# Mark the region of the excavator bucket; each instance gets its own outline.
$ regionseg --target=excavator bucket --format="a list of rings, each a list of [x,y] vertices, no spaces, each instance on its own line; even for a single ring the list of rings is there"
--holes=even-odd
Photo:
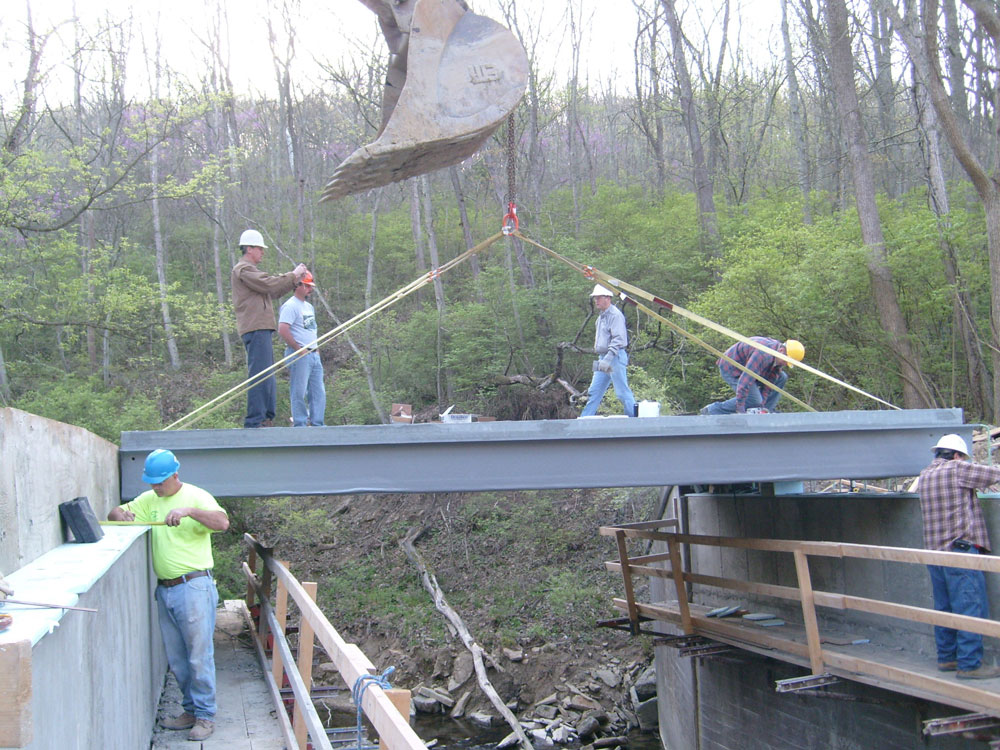
[[[528,69],[525,50],[509,30],[491,20],[467,10],[455,0],[416,0],[410,21],[404,81],[394,104],[390,76],[384,106],[383,128],[375,142],[358,149],[337,168],[323,192],[321,202],[366,190],[459,163],[477,151],[520,101],[526,85]],[[361,0],[371,7],[371,0]]]

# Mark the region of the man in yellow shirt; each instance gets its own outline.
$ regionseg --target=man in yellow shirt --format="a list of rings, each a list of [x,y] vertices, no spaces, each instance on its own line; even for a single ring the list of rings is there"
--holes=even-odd
[[[213,642],[218,594],[211,572],[213,565],[211,533],[229,529],[229,517],[210,493],[179,480],[179,462],[170,450],[156,449],[147,456],[142,479],[153,488],[110,511],[109,520],[165,524],[152,526],[151,533],[153,567],[159,580],[156,590],[160,626],[169,666],[176,678],[182,694],[183,714],[160,722],[167,729],[191,729],[188,738],[196,741],[205,739],[213,733],[216,708],[214,650]]]

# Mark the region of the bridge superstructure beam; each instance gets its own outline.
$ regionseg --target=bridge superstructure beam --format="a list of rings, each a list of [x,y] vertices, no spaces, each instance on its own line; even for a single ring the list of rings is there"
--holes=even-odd
[[[944,433],[956,432],[971,441],[972,426],[963,425],[961,409],[937,409],[642,418],[614,418],[450,424],[418,424],[133,432],[123,432],[120,454],[122,498],[131,498],[149,488],[140,481],[145,454],[158,447],[173,450],[180,460],[182,480],[201,486],[219,497],[582,488],[790,481],[842,478],[865,479],[915,475],[931,460],[930,446]]]

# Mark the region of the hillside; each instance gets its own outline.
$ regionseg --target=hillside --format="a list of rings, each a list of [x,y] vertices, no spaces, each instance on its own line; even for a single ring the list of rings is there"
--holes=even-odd
[[[346,639],[357,643],[380,670],[394,665],[393,685],[412,688],[422,685],[450,691],[455,699],[472,690],[465,713],[496,714],[476,684],[467,650],[450,632],[398,541],[422,528],[416,546],[435,575],[450,605],[463,619],[472,635],[503,670],[488,669],[489,677],[502,699],[522,718],[542,713],[580,719],[593,700],[611,719],[603,733],[622,733],[635,718],[627,713],[629,688],[651,662],[651,642],[594,625],[599,620],[617,616],[609,601],[621,592],[621,581],[604,570],[603,561],[615,557],[614,544],[597,533],[601,525],[647,519],[659,506],[657,489],[630,490],[364,496],[227,501],[234,526],[217,547],[216,567],[224,597],[238,597],[243,589],[237,575],[240,538],[246,530],[271,547],[300,580],[318,581],[318,599],[325,613]],[[555,694],[560,705],[536,710],[531,706]]]

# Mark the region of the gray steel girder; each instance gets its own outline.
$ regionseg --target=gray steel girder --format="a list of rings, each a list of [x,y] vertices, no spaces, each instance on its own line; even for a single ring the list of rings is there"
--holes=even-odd
[[[120,456],[122,498],[131,498],[149,488],[140,481],[146,453],[160,447],[174,451],[181,464],[180,477],[220,497],[377,493],[474,491],[743,483],[849,478],[866,479],[916,475],[931,460],[930,448],[942,434],[956,432],[971,442],[972,426],[963,425],[961,409],[938,409],[638,418],[613,418],[453,424],[404,424],[289,428],[122,432]]]

